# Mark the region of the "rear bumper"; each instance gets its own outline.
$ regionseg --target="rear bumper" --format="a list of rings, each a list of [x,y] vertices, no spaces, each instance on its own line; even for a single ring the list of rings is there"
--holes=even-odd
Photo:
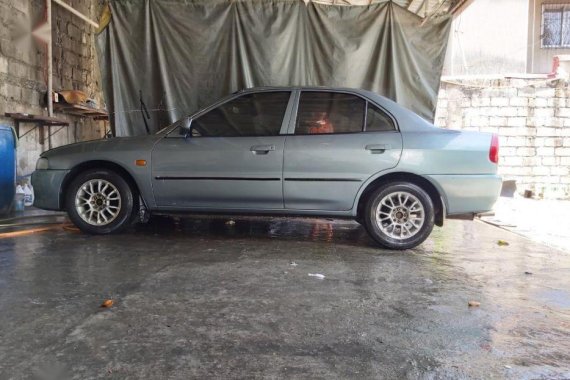
[[[499,196],[502,184],[502,179],[499,175],[493,174],[488,175],[430,175],[426,177],[436,186],[444,197],[446,203],[447,215],[472,214],[488,211],[492,209]]]
[[[34,202],[35,207],[47,210],[62,210],[63,206],[60,201],[62,190],[62,185],[66,175],[69,173],[69,170],[37,170],[33,172],[31,180],[34,188],[34,193],[35,197]]]

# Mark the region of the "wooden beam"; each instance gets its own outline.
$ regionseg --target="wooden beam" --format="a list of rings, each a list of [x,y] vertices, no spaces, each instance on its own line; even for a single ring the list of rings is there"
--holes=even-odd
[[[84,21],[89,24],[98,29],[100,25],[96,22],[90,19],[63,1],[61,0],[53,0],[53,2],[54,2],[63,8],[70,12]]]
[[[455,17],[459,16],[466,8],[472,4],[474,0],[459,0],[457,4],[450,10],[450,13]]]

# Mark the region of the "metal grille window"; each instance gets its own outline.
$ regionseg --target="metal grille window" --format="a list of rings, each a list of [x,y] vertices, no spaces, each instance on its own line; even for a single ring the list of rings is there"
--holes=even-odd
[[[553,48],[570,47],[570,4],[544,4],[542,10],[542,48]]]

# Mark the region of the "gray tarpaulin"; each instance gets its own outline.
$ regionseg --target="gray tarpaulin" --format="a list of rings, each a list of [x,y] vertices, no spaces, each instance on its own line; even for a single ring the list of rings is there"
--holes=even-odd
[[[110,23],[98,36],[98,48],[106,101],[118,136],[146,134],[139,99],[140,93],[151,117],[149,125],[152,132],[238,89],[255,86],[316,85],[351,87],[368,89],[391,98],[429,120],[433,120],[445,51],[450,25],[450,16],[432,18],[422,26],[421,18],[390,1],[363,6],[328,5],[287,0],[242,0],[238,1],[218,0],[123,0],[110,2],[112,18]]]

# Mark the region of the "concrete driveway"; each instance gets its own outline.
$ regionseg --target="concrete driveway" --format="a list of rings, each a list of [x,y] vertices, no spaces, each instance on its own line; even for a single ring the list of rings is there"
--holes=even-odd
[[[500,197],[494,207],[494,215],[481,218],[487,222],[501,227],[527,237],[535,241],[563,250],[570,252],[570,200],[546,200],[527,199],[516,195],[514,198]]]
[[[0,240],[0,379],[41,377],[86,379],[91,378],[202,378],[514,378],[570,378],[570,255],[480,222],[449,221],[443,229],[438,228],[421,249],[400,252],[377,249],[356,222],[308,219],[238,218],[232,223],[223,218],[191,218],[179,220],[162,219],[117,236],[87,236],[61,224],[33,234],[3,236]],[[107,309],[98,307],[104,299],[114,299],[114,305]],[[467,307],[470,300],[481,302],[479,307]],[[498,246],[498,239],[507,241],[509,246]]]

